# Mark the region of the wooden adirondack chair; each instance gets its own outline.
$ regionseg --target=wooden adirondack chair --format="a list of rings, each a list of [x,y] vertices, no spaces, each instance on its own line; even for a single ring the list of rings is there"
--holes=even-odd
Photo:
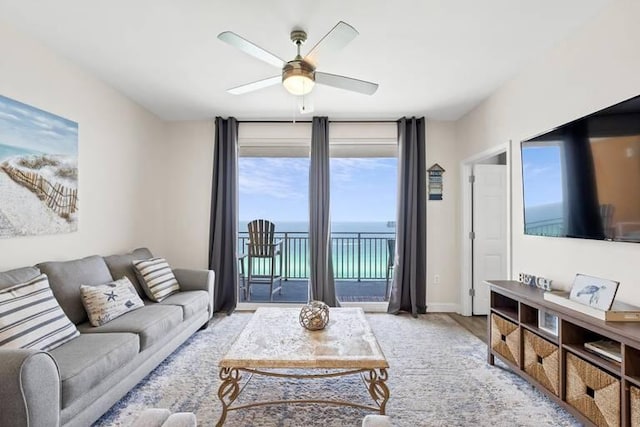
[[[282,241],[275,241],[275,226],[272,222],[262,219],[252,220],[248,225],[248,233],[249,233],[247,257],[248,262],[246,288],[246,299],[250,301],[252,284],[269,284],[270,288],[270,301],[273,301],[273,294],[277,291],[281,294],[283,265],[282,252]],[[276,270],[276,257],[279,257],[279,268]],[[253,274],[255,269],[259,269],[259,273]],[[278,286],[274,288],[274,284],[277,280]]]

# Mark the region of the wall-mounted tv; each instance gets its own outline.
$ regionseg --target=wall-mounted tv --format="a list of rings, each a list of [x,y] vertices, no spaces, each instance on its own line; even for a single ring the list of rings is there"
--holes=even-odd
[[[524,219],[525,234],[532,235],[580,238],[632,242],[640,242],[640,96],[633,98],[567,124],[521,143]]]

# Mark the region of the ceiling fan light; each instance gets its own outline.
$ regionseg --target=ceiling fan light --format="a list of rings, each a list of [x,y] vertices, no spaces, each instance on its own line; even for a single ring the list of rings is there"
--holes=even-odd
[[[289,93],[293,94],[298,96],[305,95],[311,92],[315,84],[316,83],[307,76],[297,75],[293,75],[295,76],[290,76],[283,81],[283,84]]]
[[[305,62],[300,60],[295,60],[288,63],[283,70],[282,82],[287,91],[292,94],[298,96],[305,95],[311,92],[315,84],[314,72],[314,68]]]

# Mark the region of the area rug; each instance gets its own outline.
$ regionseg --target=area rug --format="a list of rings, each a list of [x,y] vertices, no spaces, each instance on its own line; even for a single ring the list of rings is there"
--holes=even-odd
[[[392,394],[386,409],[396,426],[579,426],[576,420],[528,383],[503,366],[489,366],[486,362],[486,345],[447,315],[429,314],[413,318],[407,315],[367,314],[368,320],[390,364],[388,385]],[[230,316],[216,317],[214,324],[204,331],[198,332],[97,421],[95,426],[129,426],[144,408],[159,407],[196,413],[200,426],[215,426],[221,410],[216,394],[219,384],[217,363],[251,317],[251,313],[235,313]],[[366,412],[358,409],[307,404],[265,406],[229,413],[225,426],[324,426],[359,426]],[[345,397],[367,403],[369,397],[360,378],[351,376],[328,381],[290,380],[271,377],[254,377],[241,396],[242,401],[263,400]]]

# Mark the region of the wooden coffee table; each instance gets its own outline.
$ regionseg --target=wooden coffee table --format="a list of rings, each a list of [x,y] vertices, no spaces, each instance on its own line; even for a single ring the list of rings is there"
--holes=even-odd
[[[326,328],[320,331],[308,331],[298,323],[300,308],[259,308],[228,352],[219,363],[221,384],[218,391],[218,396],[222,404],[222,413],[216,426],[223,426],[229,411],[274,404],[291,403],[318,403],[348,406],[371,410],[384,414],[390,393],[386,384],[388,364],[370,327],[361,308],[331,308],[330,321]],[[231,406],[254,374],[278,377],[308,379],[337,377],[356,374],[361,375],[375,406],[356,403],[346,400],[329,400],[315,399],[263,401]],[[300,370],[300,373],[280,373],[276,369]],[[246,381],[241,373],[248,373]]]

